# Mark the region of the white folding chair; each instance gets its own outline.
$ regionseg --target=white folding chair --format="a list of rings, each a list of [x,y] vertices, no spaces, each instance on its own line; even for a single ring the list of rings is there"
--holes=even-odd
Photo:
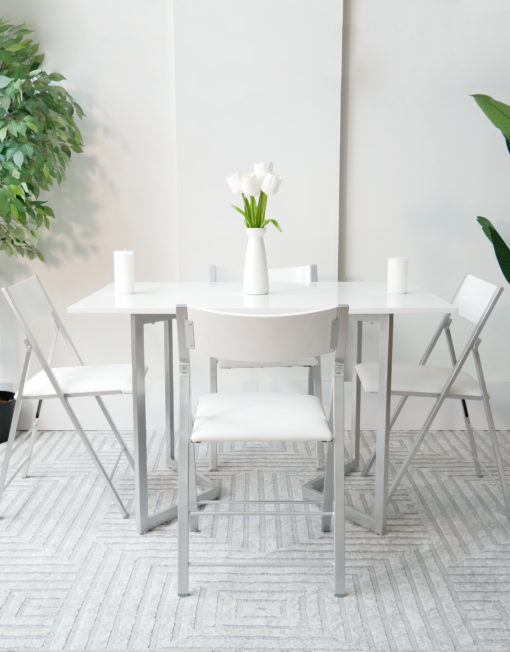
[[[329,531],[332,516],[334,516],[334,594],[339,597],[345,595],[344,564],[344,359],[348,314],[348,307],[342,306],[315,312],[280,315],[248,315],[209,311],[178,305],[177,313],[180,371],[180,402],[178,516],[178,595],[188,595],[190,517],[196,519],[204,513],[198,511],[194,478],[195,445],[202,442],[213,443],[224,441],[318,441],[328,443],[324,487],[324,499],[318,503],[323,509],[315,514],[322,516],[322,531]],[[210,393],[200,397],[194,419],[190,418],[190,348],[198,353],[224,360],[241,360],[256,364],[276,362],[293,356],[314,357],[331,352],[335,353],[331,423],[326,416],[320,399],[313,395],[290,393]],[[220,516],[236,514],[310,516],[310,510],[302,513],[275,511],[250,512],[246,511],[206,512],[205,516]],[[302,503],[307,501],[254,501],[258,503]],[[252,501],[225,501],[230,505],[247,504]],[[217,501],[198,501],[199,505]]]
[[[58,398],[97,468],[114,498],[123,517],[128,518],[128,513],[112,482],[112,478],[121,455],[125,455],[131,467],[134,468],[134,461],[100,396],[132,393],[131,364],[84,365],[62,322],[38,278],[35,276],[2,290],[23,332],[26,351],[15,406],[0,477],[0,500],[4,489],[22,469],[27,477],[34,446],[43,400]],[[109,476],[91,445],[69,401],[73,397],[94,396],[121,448],[112,472]],[[8,466],[13,450],[22,402],[26,399],[37,400],[37,409],[31,431],[28,455],[7,481]],[[69,349],[77,364],[69,367],[51,367],[59,334]],[[45,319],[52,324],[52,336],[49,351],[46,355],[34,334],[33,326]],[[42,369],[33,376],[28,378],[29,367],[32,354],[38,359]]]
[[[401,397],[391,417],[390,430],[395,423],[408,397],[424,397],[436,399],[406,459],[395,476],[387,497],[388,502],[395,492],[445,400],[449,398],[460,400],[476,473],[482,476],[475,441],[466,401],[480,399],[483,403],[493,451],[503,492],[506,514],[510,520],[510,502],[492,413],[479,353],[480,334],[501,294],[503,288],[484,281],[472,275],[467,274],[451,302],[458,307],[458,315],[475,325],[458,360],[450,329],[452,319],[450,315],[444,317],[426,350],[418,364],[393,364],[392,370],[391,393]],[[378,364],[362,363],[355,366],[355,371],[365,392],[373,393],[378,391]],[[443,331],[446,337],[453,367],[432,366],[426,364]],[[471,354],[474,361],[477,380],[462,369]],[[367,475],[375,459],[375,453],[362,470],[363,475]],[[359,427],[355,427],[356,431],[359,437]]]
[[[234,361],[210,359],[210,392],[216,392],[218,384],[218,369],[231,369],[273,367],[300,367],[308,369],[308,390],[309,394],[322,398],[322,388],[321,361],[320,357],[312,357],[300,359],[293,357],[290,361],[280,360],[274,361],[269,364],[250,364],[245,361]],[[316,264],[279,268],[269,268],[268,273],[270,282],[293,283],[308,285],[318,281],[318,268]],[[212,442],[209,446],[209,470],[217,470],[217,447]],[[221,268],[212,264],[209,268],[209,282],[217,282],[221,280]],[[324,468],[324,449],[321,442],[316,443],[317,463],[318,470]]]

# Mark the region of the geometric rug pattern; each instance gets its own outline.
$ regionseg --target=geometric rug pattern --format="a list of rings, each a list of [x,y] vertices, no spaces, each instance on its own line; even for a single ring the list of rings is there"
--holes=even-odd
[[[487,433],[481,432],[477,440],[484,477],[475,476],[465,432],[435,431],[428,434],[408,477],[404,479],[389,508],[388,532],[383,538],[347,522],[347,597],[334,599],[332,581],[332,535],[321,532],[318,517],[202,516],[199,532],[191,534],[191,561],[207,564],[224,561],[241,562],[243,566],[190,566],[190,597],[176,597],[176,521],[139,536],[133,518],[122,520],[75,432],[43,432],[39,437],[29,479],[17,478],[7,489],[0,507],[0,650],[173,650],[220,651],[249,650],[332,650],[369,651],[510,650],[510,523],[506,520]],[[302,482],[316,475],[313,452],[306,443],[273,444],[233,443],[219,447],[219,471],[211,475],[221,480],[223,497],[301,499]],[[176,476],[165,467],[163,434],[155,432],[148,437],[151,509],[158,509],[176,498]],[[354,473],[346,479],[347,502],[363,510],[372,507],[372,479]],[[131,469],[121,460],[113,478],[132,515],[134,487]],[[118,449],[110,434],[90,433],[92,442],[107,467],[113,468]],[[394,433],[391,438],[391,464],[402,461],[414,433]],[[510,470],[510,431],[498,432],[506,468]],[[363,432],[362,455],[366,459],[374,442],[374,432]],[[198,470],[207,475],[206,450],[199,451]],[[226,508],[210,504],[208,512]],[[313,505],[294,509],[314,511]]]

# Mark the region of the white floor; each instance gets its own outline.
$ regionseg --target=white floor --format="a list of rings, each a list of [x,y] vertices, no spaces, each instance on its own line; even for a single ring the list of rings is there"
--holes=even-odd
[[[9,487],[0,508],[0,650],[378,650],[510,650],[510,525],[502,513],[502,501],[485,432],[480,435],[481,459],[487,470],[482,480],[474,476],[464,432],[440,431],[431,433],[409,478],[404,481],[390,508],[389,534],[381,538],[349,523],[347,531],[347,597],[340,600],[332,596],[331,535],[321,533],[316,518],[202,517],[201,532],[192,534],[192,561],[245,560],[245,568],[191,568],[191,597],[176,598],[176,522],[141,536],[135,533],[133,519],[122,520],[73,432],[44,432],[38,442],[32,478],[17,480]],[[220,452],[220,477],[225,495],[248,497],[300,497],[302,479],[315,475],[313,457],[305,445],[272,446],[239,444]],[[165,468],[162,435],[156,432],[150,438],[151,491],[153,508],[175,498],[175,477]],[[360,507],[371,505],[371,481],[356,474],[347,479],[348,501]],[[132,511],[133,484],[131,470],[122,462],[114,478]],[[97,432],[91,436],[102,458],[112,465],[117,451],[109,436]],[[400,460],[410,438],[405,433],[392,435],[392,460]],[[251,560],[294,560],[297,567],[249,568]],[[510,468],[510,432],[500,432],[506,463]],[[374,441],[373,432],[364,432],[364,447]],[[205,470],[205,455],[199,465]]]

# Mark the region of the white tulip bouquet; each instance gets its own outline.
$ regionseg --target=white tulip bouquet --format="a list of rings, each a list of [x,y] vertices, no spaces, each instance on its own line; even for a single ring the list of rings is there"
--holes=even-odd
[[[263,228],[271,222],[278,230],[282,230],[278,222],[265,216],[267,200],[267,196],[276,193],[281,183],[282,179],[273,172],[273,163],[255,163],[252,173],[242,173],[237,171],[225,179],[234,194],[241,193],[244,204],[244,210],[232,203],[233,208],[244,216],[246,228]]]

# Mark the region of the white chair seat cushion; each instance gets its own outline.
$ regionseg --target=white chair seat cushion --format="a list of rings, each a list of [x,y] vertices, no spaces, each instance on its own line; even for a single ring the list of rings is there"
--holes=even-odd
[[[430,365],[402,364],[395,363],[392,368],[392,382],[391,391],[395,394],[411,394],[436,396],[440,394],[451,372],[451,368]],[[460,371],[448,395],[481,398],[481,392],[478,382],[466,372]],[[379,365],[375,363],[359,363],[355,368],[365,392],[373,393],[378,391],[379,373]]]
[[[283,362],[259,363],[254,363],[239,361],[218,360],[218,366],[225,369],[238,368],[253,368],[276,367],[312,367],[317,366],[318,362],[316,358],[312,357],[307,358],[303,358],[299,360]]]
[[[232,441],[330,441],[332,437],[322,405],[316,396],[281,392],[283,393],[241,393],[237,394],[219,393],[208,394],[200,397],[194,421],[191,440],[195,442]]]
[[[91,365],[53,368],[52,370],[65,396],[72,396],[104,394],[132,394],[132,377],[130,364],[110,364],[108,365]],[[41,370],[27,381],[23,390],[23,398],[50,398],[56,396],[54,388],[45,372]]]

